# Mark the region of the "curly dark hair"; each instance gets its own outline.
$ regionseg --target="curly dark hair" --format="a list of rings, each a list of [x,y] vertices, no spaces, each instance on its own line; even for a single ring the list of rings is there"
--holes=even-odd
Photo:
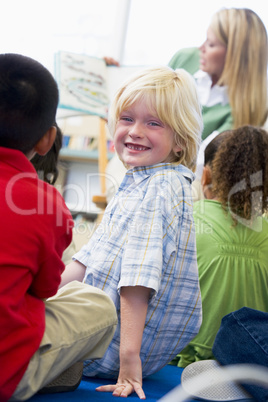
[[[268,134],[264,129],[247,125],[224,133],[218,149],[211,163],[212,177],[212,186],[213,192],[224,209],[231,211],[233,217],[236,222],[235,216],[250,220],[267,212],[268,196]]]
[[[204,165],[208,165],[211,167],[213,159],[214,159],[216,153],[220,147],[223,141],[226,137],[232,133],[232,131],[228,130],[226,130],[214,137],[214,139],[209,142],[205,149],[204,154]]]

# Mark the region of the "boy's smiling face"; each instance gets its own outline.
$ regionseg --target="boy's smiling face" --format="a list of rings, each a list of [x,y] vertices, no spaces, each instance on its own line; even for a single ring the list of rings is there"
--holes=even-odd
[[[171,162],[174,152],[178,152],[182,149],[175,143],[173,130],[168,125],[164,124],[150,108],[145,100],[138,100],[129,107],[121,112],[116,127],[114,137],[114,143],[116,151],[123,162],[130,167],[141,166],[148,166],[163,162]]]

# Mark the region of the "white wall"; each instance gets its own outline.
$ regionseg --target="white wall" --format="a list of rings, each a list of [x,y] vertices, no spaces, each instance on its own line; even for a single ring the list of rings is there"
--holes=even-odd
[[[74,2],[63,0],[47,0],[43,2],[36,0],[8,0],[5,4],[0,15],[1,52],[15,52],[24,54],[37,59],[53,71],[53,55],[59,50],[65,50],[102,57],[106,55],[121,59],[122,64],[136,65],[167,64],[172,55],[179,49],[186,46],[195,46],[201,44],[205,37],[207,28],[212,14],[223,6],[230,7],[246,7],[251,8],[259,14],[268,27],[268,2],[264,0],[153,0],[78,0]],[[125,37],[125,21],[128,21],[128,33]],[[125,18],[131,2],[129,21]],[[121,47],[125,42],[126,46],[123,54]]]

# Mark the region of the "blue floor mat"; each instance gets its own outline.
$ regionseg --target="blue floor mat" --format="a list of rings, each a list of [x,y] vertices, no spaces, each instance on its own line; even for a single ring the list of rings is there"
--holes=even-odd
[[[36,395],[28,400],[30,402],[94,402],[114,402],[119,399],[113,396],[112,393],[105,393],[96,391],[95,388],[101,385],[112,383],[112,381],[101,379],[83,377],[82,381],[78,388],[74,392],[42,395]],[[146,402],[156,402],[180,383],[182,369],[175,366],[167,365],[158,372],[143,380],[143,387],[146,397]],[[135,393],[126,398],[129,399],[133,402],[141,401]]]

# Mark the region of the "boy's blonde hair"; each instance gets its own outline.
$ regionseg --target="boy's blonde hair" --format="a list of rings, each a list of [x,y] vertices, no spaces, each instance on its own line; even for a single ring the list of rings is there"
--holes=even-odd
[[[242,8],[233,8],[227,9],[223,8],[216,13],[213,17],[210,26],[217,37],[227,48],[226,58],[223,72],[218,82],[219,85],[228,85],[228,94],[234,122],[234,129],[247,124],[261,126],[265,123],[267,116],[267,74],[268,42],[266,28],[258,15],[250,9]]]
[[[195,82],[191,75],[182,69],[174,70],[165,66],[151,68],[147,68],[139,72],[133,76],[118,89],[109,110],[109,117],[108,126],[113,137],[120,114],[134,103],[141,100],[145,100],[162,122],[170,127],[173,131],[176,144],[180,146],[182,150],[174,155],[174,163],[182,164],[194,171],[196,167],[196,160],[203,128],[203,123],[201,109],[196,90]]]

